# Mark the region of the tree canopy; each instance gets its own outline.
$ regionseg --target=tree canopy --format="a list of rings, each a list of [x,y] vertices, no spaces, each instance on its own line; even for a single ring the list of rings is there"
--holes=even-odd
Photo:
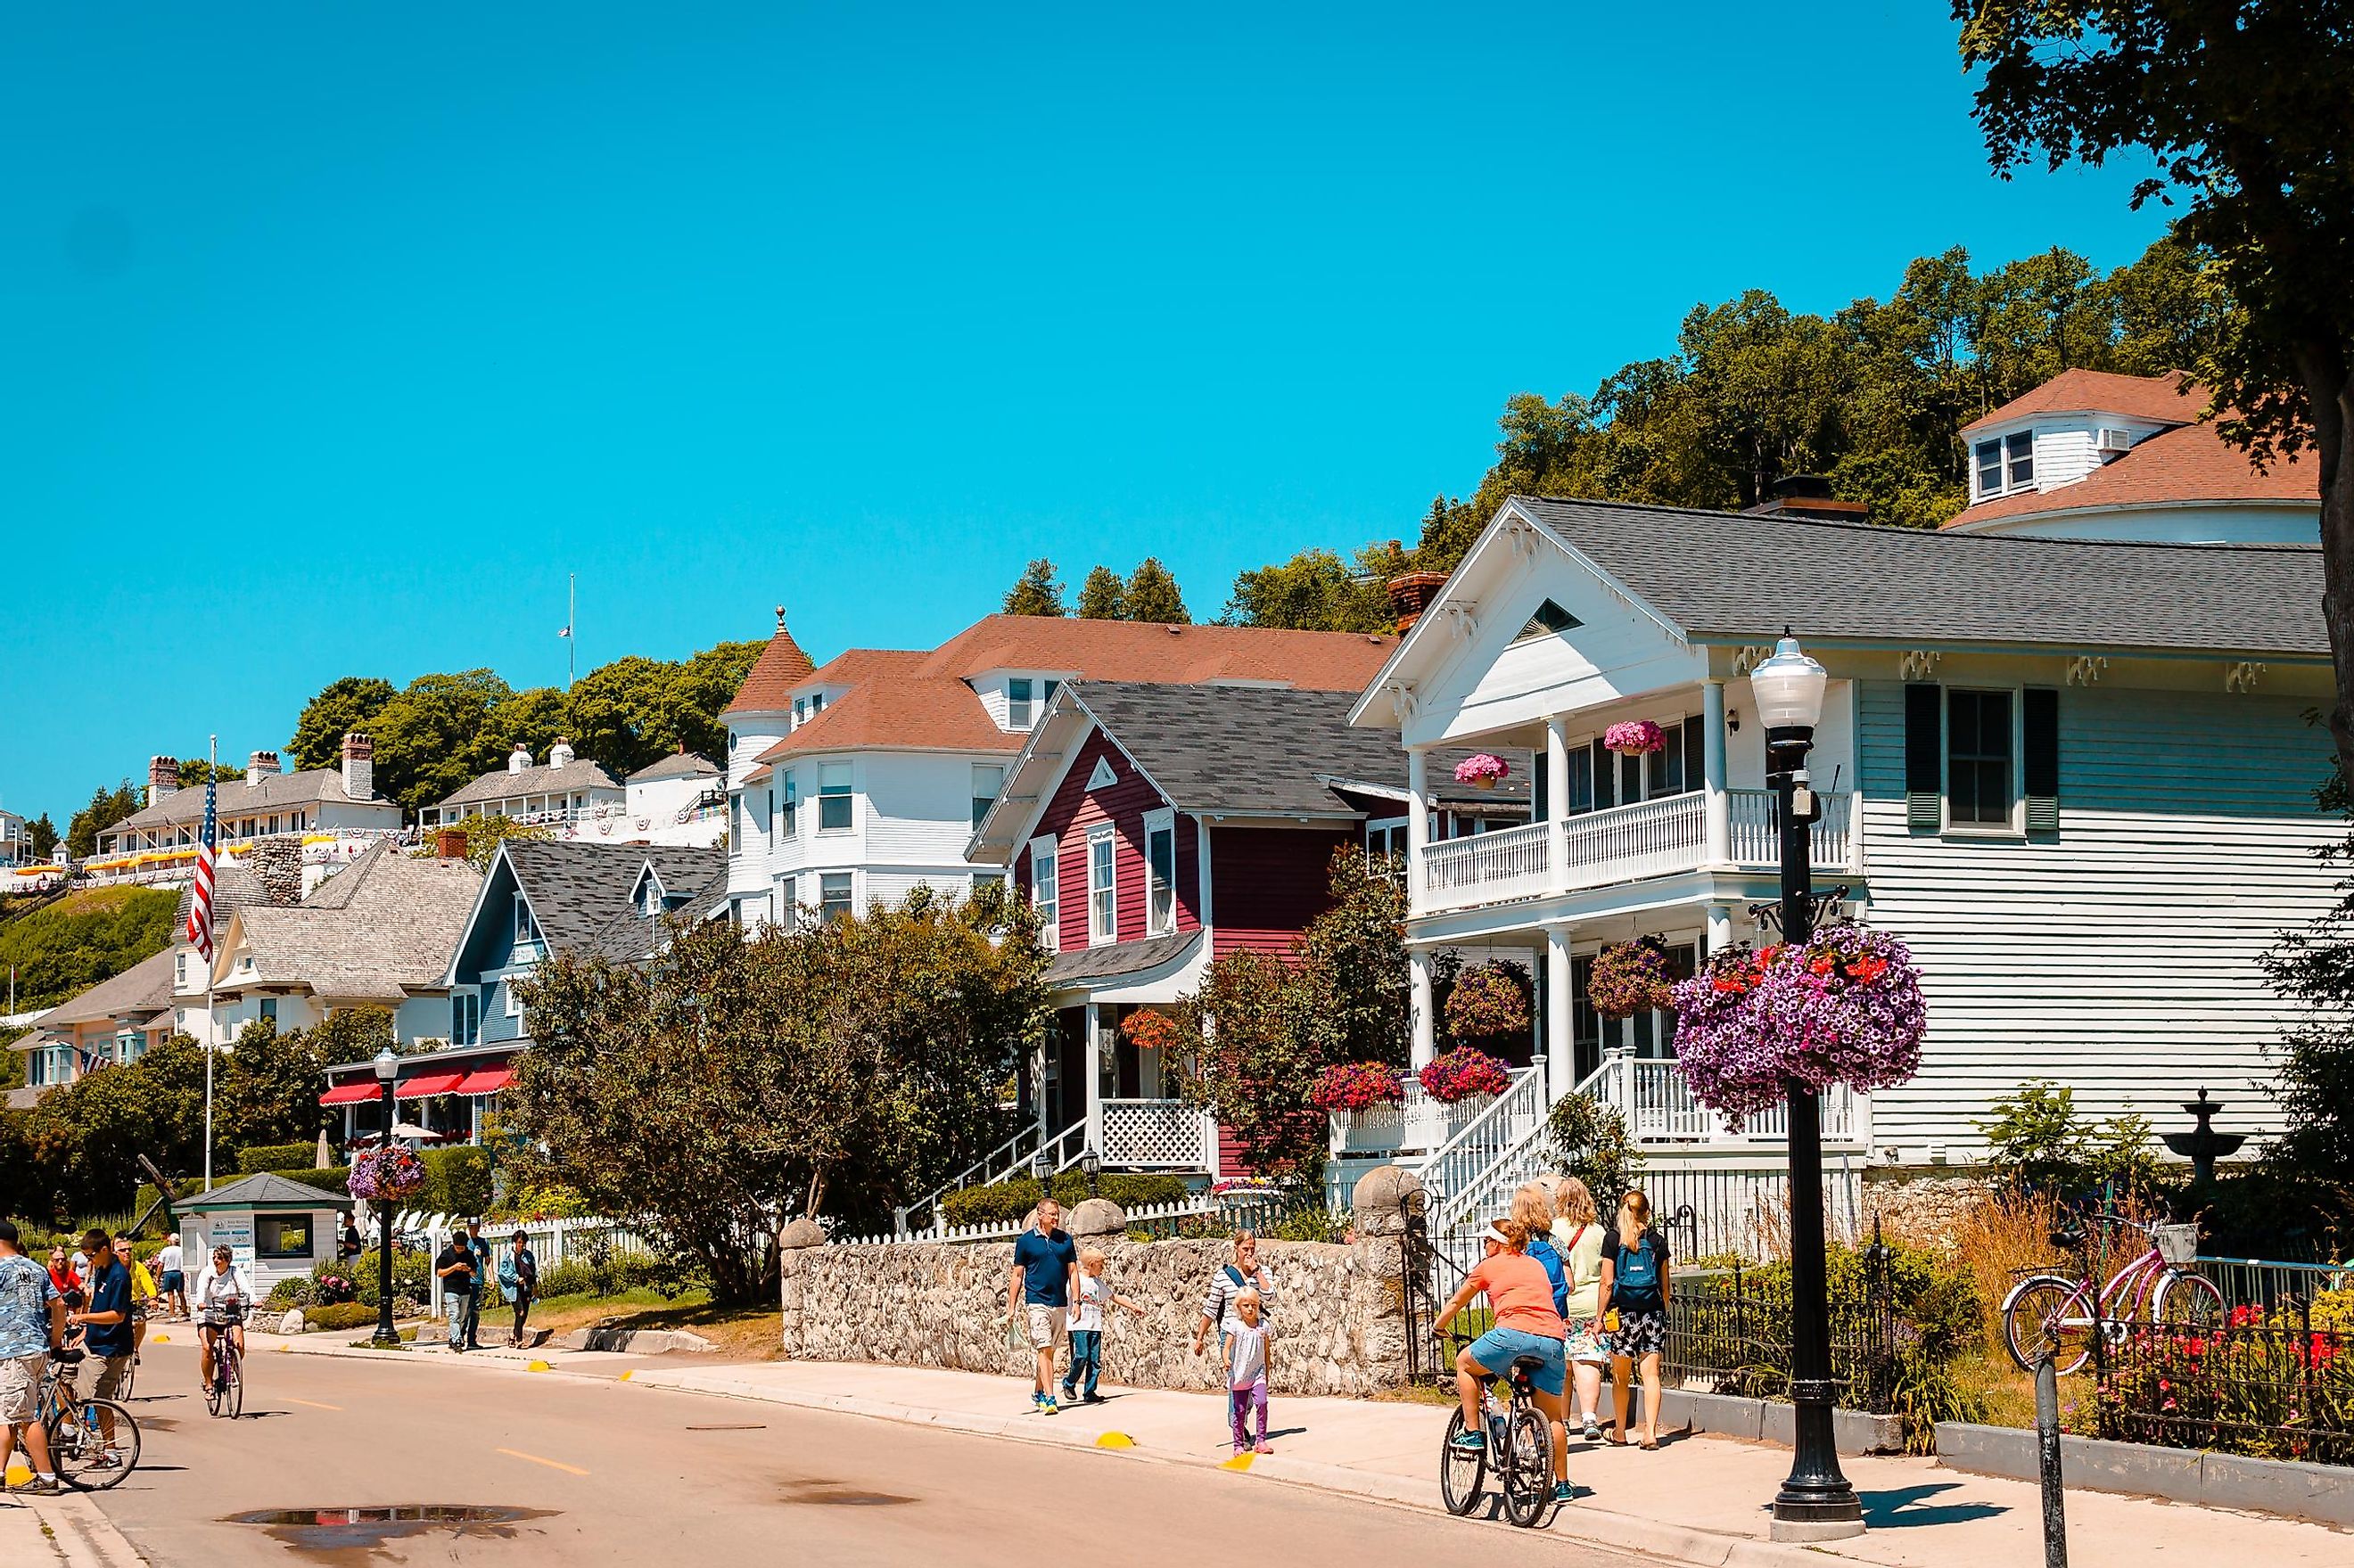
[[[68,852],[76,860],[86,859],[95,853],[98,834],[140,810],[144,791],[126,779],[111,789],[103,787],[95,789],[89,803],[75,812],[69,820],[66,841]]]
[[[1157,557],[1148,556],[1135,567],[1124,588],[1125,619],[1147,623],[1188,624],[1191,619],[1175,577]]]
[[[1118,575],[1105,566],[1097,565],[1092,568],[1081,586],[1076,612],[1080,619],[1107,620],[1126,620],[1127,587]]]
[[[0,983],[13,968],[19,1008],[45,1007],[58,1004],[147,959],[169,945],[175,935],[177,894],[168,889],[118,886],[77,890],[59,902],[0,923]]]
[[[1052,561],[1043,557],[1031,561],[1006,596],[1002,607],[1002,613],[1017,615],[1059,617],[1067,614],[1063,588]]]

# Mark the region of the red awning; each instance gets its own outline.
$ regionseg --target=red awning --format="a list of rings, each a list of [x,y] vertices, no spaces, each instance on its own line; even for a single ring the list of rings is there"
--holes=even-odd
[[[512,1067],[501,1066],[468,1073],[451,1093],[461,1096],[479,1097],[493,1094],[506,1086],[514,1076]]]
[[[460,1072],[445,1072],[420,1075],[399,1081],[396,1090],[396,1099],[409,1100],[434,1097],[453,1092],[467,1075]]]
[[[321,1096],[320,1102],[323,1106],[348,1105],[369,1102],[379,1098],[380,1089],[373,1080],[336,1085]]]

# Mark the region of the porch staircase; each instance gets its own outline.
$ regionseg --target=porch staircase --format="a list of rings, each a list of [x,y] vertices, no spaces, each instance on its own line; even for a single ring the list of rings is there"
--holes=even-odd
[[[1035,1121],[1023,1124],[1012,1137],[896,1214],[899,1234],[944,1228],[939,1203],[949,1193],[971,1185],[987,1185],[1030,1173],[1043,1153],[1050,1172],[1057,1174],[1076,1165],[1087,1148],[1087,1121],[1083,1118],[1048,1138]]]

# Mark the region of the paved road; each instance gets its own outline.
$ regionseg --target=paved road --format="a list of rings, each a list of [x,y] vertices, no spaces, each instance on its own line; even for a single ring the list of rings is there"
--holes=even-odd
[[[611,1383],[294,1355],[257,1357],[246,1419],[231,1424],[206,1416],[188,1347],[150,1345],[135,1404],[147,1438],[142,1470],[101,1500],[104,1510],[156,1568],[211,1568],[217,1564],[662,1563],[719,1549],[724,1562],[1032,1568],[1073,1555],[1147,1568],[1249,1557],[1301,1568],[1355,1568],[1508,1554],[1541,1563],[1625,1564],[1632,1560],[1577,1543],[1569,1516],[1541,1542],[1506,1529],[1334,1497],[1249,1477]],[[410,1504],[484,1506],[528,1510],[511,1522],[384,1537],[376,1530],[318,1533],[228,1521],[248,1510]]]

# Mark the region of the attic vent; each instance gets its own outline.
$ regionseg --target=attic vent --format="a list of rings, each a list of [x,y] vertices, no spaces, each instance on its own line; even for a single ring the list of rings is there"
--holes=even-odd
[[[1522,629],[1513,641],[1518,641],[1544,636],[1559,634],[1582,625],[1582,621],[1555,602],[1547,598],[1539,607],[1532,618]]]
[[[1118,781],[1117,777],[1107,758],[1098,757],[1088,779],[1087,788],[1090,791],[1114,786]]]

